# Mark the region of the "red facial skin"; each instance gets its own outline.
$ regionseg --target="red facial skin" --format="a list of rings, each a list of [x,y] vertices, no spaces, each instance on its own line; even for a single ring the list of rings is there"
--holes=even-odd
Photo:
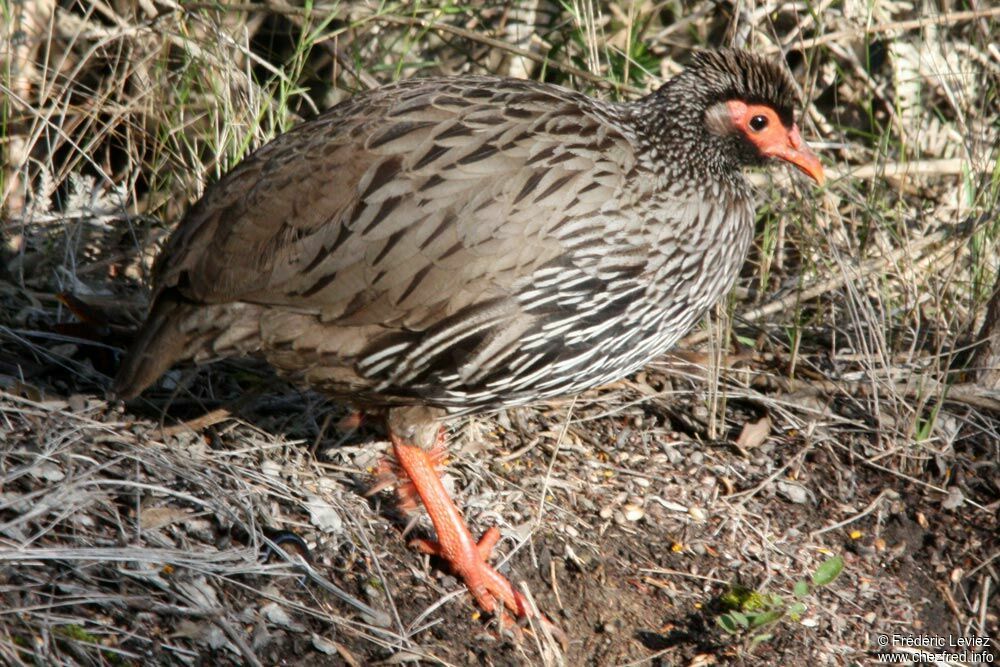
[[[791,128],[786,128],[770,106],[755,104],[749,104],[734,100],[726,103],[733,126],[747,137],[760,151],[764,156],[783,160],[793,165],[821,186],[826,181],[821,163],[801,137],[797,127],[794,123]]]

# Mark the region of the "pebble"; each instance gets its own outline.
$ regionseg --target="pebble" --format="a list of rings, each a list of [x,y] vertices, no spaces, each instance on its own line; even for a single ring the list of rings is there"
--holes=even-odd
[[[74,412],[82,412],[86,409],[88,402],[87,397],[81,394],[72,394],[67,400],[68,407]]]
[[[629,503],[623,506],[624,515],[627,520],[632,522],[637,521],[644,516],[644,511],[642,507],[632,503]]]
[[[779,493],[793,503],[798,504],[805,504],[808,499],[808,493],[806,489],[799,484],[783,481],[778,481],[776,486]]]
[[[953,486],[948,489],[947,497],[941,503],[942,508],[950,510],[955,509],[962,505],[964,500],[964,496],[960,489]]]
[[[623,622],[619,619],[614,619],[614,620],[603,623],[601,629],[603,633],[608,634],[616,634],[621,628]]]

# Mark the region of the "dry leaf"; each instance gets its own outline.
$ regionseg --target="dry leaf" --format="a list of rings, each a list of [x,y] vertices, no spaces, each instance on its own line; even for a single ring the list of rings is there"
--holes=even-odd
[[[189,517],[190,512],[184,509],[172,507],[154,507],[143,509],[140,516],[140,525],[143,530],[149,530],[161,528],[176,523],[184,521]]]
[[[769,417],[765,416],[754,422],[746,422],[739,436],[736,441],[736,445],[745,449],[751,449],[759,446],[765,442],[770,434],[771,423]]]

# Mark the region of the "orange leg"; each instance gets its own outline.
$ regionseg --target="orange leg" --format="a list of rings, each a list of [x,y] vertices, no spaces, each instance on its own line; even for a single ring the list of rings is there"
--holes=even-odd
[[[438,556],[447,561],[453,573],[462,579],[481,608],[487,612],[499,614],[502,621],[509,618],[504,612],[505,608],[519,617],[531,616],[531,612],[523,596],[515,590],[509,581],[486,562],[501,534],[495,527],[488,530],[478,542],[474,540],[460,512],[445,490],[435,466],[434,456],[418,446],[409,444],[395,434],[389,433],[396,458],[425,506],[435,528],[438,541],[414,540],[411,545],[426,553]]]

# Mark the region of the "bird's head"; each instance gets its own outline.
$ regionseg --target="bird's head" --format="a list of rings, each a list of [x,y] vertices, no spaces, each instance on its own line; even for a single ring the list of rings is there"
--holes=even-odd
[[[713,171],[734,171],[746,165],[760,165],[772,159],[782,160],[794,166],[821,185],[825,179],[823,169],[818,159],[802,139],[794,117],[799,101],[794,83],[784,66],[741,49],[697,52],[688,67],[650,98],[660,100],[659,108],[674,116],[661,126],[663,134],[698,151],[694,161],[704,164]]]
[[[710,130],[724,137],[731,136],[739,142],[745,163],[753,163],[768,159],[779,159],[791,164],[821,185],[826,181],[821,162],[802,139],[797,124],[784,122],[773,107],[765,103],[748,103],[740,99],[731,99],[709,108],[706,113],[706,123]]]

